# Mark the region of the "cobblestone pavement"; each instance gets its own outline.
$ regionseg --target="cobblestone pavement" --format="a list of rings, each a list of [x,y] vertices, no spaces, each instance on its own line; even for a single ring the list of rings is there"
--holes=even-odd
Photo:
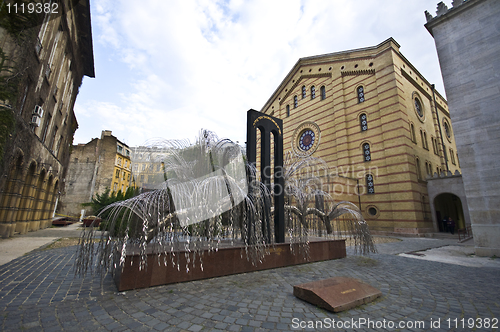
[[[420,260],[394,255],[396,253],[420,250],[446,245],[457,241],[426,239],[405,239],[401,242],[378,245],[379,253],[368,256],[355,256],[348,253],[348,258],[263,271],[118,293],[110,277],[105,277],[102,289],[99,278],[75,278],[73,270],[76,247],[34,251],[0,267],[0,308],[3,312],[0,324],[3,331],[138,331],[251,331],[302,330],[301,325],[308,331],[321,330],[319,323],[323,323],[323,330],[350,331],[470,331],[467,325],[469,317],[485,325],[490,318],[490,328],[479,327],[475,331],[492,331],[491,323],[500,318],[500,269],[489,267],[477,268]],[[345,276],[359,279],[381,290],[384,295],[375,301],[348,311],[333,314],[293,297],[293,285],[335,276]],[[349,322],[344,328],[329,328],[333,321]],[[403,323],[414,327],[398,328]],[[372,326],[361,325],[363,319]],[[319,324],[314,328],[307,328],[310,324]],[[390,322],[397,325],[391,329]],[[420,321],[425,325],[417,326]]]

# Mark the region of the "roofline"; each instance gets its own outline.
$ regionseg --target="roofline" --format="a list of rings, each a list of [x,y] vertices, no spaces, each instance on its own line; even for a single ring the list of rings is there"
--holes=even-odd
[[[79,30],[80,47],[88,52],[82,52],[82,58],[84,71],[84,75],[93,78],[95,77],[95,69],[94,62],[93,45],[92,34],[91,21],[90,0],[81,0],[78,4],[78,8],[75,8],[75,12],[77,13],[77,21],[79,26]]]
[[[356,52],[371,51],[376,50],[385,44],[392,42],[399,48],[401,47],[393,37],[389,37],[389,38],[378,44],[379,45],[362,48],[348,50],[336,52],[319,55],[300,58],[299,59],[288,73],[275,90],[271,95],[271,96],[266,102],[263,106],[260,111],[263,112],[270,103],[275,97],[277,93],[285,82],[289,80],[293,75],[293,74],[303,61],[323,58],[352,53]]]

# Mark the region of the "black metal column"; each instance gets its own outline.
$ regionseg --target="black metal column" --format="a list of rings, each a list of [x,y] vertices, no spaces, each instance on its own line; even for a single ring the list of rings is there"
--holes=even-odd
[[[255,131],[260,130],[261,134],[261,161],[260,165],[261,177],[262,182],[273,192],[274,202],[275,243],[284,243],[285,239],[284,206],[283,150],[283,127],[282,120],[251,109],[247,113],[247,158],[249,163],[256,165],[257,144],[256,139],[257,135]],[[273,134],[274,142],[274,169],[271,171],[271,156],[270,135]],[[272,175],[274,178],[274,188],[270,187],[270,181]]]

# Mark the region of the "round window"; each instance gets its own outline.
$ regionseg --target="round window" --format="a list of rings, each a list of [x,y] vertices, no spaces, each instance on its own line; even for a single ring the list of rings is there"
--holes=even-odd
[[[303,156],[308,156],[313,154],[319,146],[320,140],[321,135],[319,126],[315,122],[307,121],[298,126],[294,131],[293,136],[294,137],[291,143],[293,151],[295,154]]]
[[[449,138],[451,138],[451,131],[448,123],[446,122],[444,122],[444,127],[446,135]]]
[[[368,209],[368,213],[372,216],[376,216],[378,211],[377,210],[375,207],[371,207]]]
[[[417,98],[415,98],[414,100],[415,106],[415,110],[416,108],[417,114],[421,117],[423,117],[423,111],[421,103],[419,99]]]
[[[315,135],[313,131],[311,130],[305,130],[300,136],[299,141],[299,145],[300,149],[304,151],[308,151],[314,144],[315,139]]]

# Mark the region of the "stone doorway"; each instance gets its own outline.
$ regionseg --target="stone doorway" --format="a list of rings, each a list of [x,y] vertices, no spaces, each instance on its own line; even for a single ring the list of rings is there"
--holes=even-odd
[[[435,215],[439,232],[448,232],[446,225],[443,223],[443,219],[450,217],[455,221],[455,232],[459,229],[465,228],[465,220],[462,202],[458,196],[454,194],[450,193],[442,193],[435,197],[434,201]]]

